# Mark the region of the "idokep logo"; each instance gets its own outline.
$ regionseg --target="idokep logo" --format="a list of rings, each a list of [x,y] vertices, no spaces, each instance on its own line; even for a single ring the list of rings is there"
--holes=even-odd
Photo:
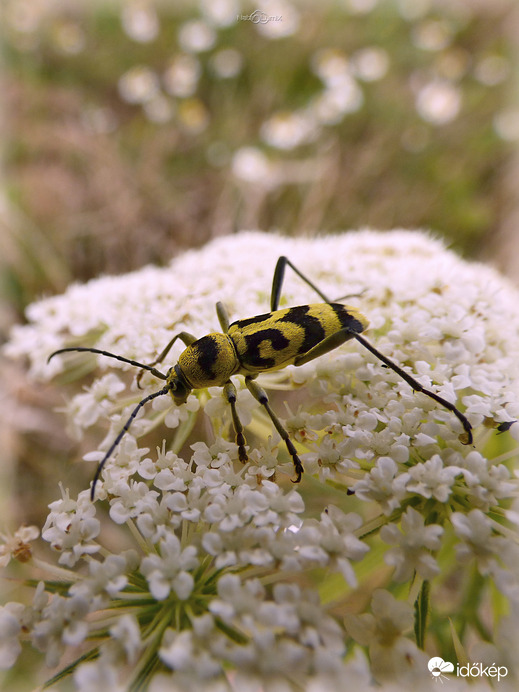
[[[438,680],[443,683],[443,678],[447,679],[444,673],[452,673],[454,670],[454,664],[450,662],[444,660],[440,657],[432,657],[428,662],[428,668],[432,675],[433,679]]]
[[[486,666],[482,663],[468,663],[462,666],[458,663],[456,666],[456,676],[466,678],[476,678],[480,677],[495,678],[499,681],[508,675],[508,670],[506,666],[497,666],[494,664]],[[454,664],[439,657],[433,657],[428,662],[428,668],[433,678],[442,682],[448,679],[445,673],[454,673]]]

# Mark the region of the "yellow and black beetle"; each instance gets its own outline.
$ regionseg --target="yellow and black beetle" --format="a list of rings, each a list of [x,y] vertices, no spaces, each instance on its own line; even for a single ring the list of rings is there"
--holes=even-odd
[[[154,362],[145,364],[95,348],[71,347],[56,350],[48,359],[65,352],[84,351],[104,355],[135,366],[148,371],[166,383],[162,389],[143,398],[135,408],[98,466],[91,489],[91,498],[94,499],[96,484],[103,468],[142,407],[155,398],[170,393],[176,405],[183,404],[192,390],[221,385],[231,410],[239,458],[243,462],[247,461],[243,428],[236,409],[237,391],[230,378],[236,374],[244,375],[246,386],[257,401],[264,407],[292,457],[296,474],[295,482],[300,482],[303,471],[303,465],[287,432],[270,406],[267,394],[254,380],[258,374],[283,368],[289,365],[300,366],[331,351],[347,341],[354,338],[400,376],[417,392],[424,393],[456,415],[466,432],[461,438],[465,444],[472,444],[472,427],[468,420],[452,403],[420,385],[418,381],[372,346],[361,334],[368,326],[368,320],[356,309],[338,302],[332,302],[298,269],[284,255],[278,259],[274,273],[271,296],[271,312],[230,323],[223,303],[217,302],[216,310],[223,333],[212,333],[198,339],[187,332],[180,332],[171,339]],[[278,309],[284,275],[287,264],[323,299],[323,303]],[[164,360],[178,338],[187,346],[175,365],[165,374],[153,367]]]

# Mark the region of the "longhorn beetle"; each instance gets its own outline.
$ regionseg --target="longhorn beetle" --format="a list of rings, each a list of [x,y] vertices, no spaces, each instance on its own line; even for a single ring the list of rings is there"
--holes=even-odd
[[[296,475],[295,482],[299,482],[304,469],[296,449],[284,427],[270,406],[266,392],[254,381],[258,374],[283,368],[290,364],[300,366],[327,353],[353,338],[359,342],[386,366],[394,371],[416,391],[425,394],[456,415],[466,432],[459,439],[465,444],[472,444],[472,426],[464,415],[449,401],[422,386],[419,382],[368,342],[361,334],[368,327],[368,320],[355,308],[332,301],[285,256],[278,259],[274,273],[271,296],[271,312],[230,323],[227,313],[221,301],[216,304],[216,311],[223,333],[211,333],[199,339],[184,331],[175,335],[152,363],[144,364],[97,348],[69,347],[60,349],[51,354],[48,359],[65,352],[90,352],[110,357],[140,368],[138,383],[145,369],[166,383],[163,388],[143,398],[134,409],[98,466],[91,486],[91,499],[94,500],[96,485],[103,468],[142,407],[155,398],[170,394],[177,406],[183,404],[192,390],[221,385],[231,410],[239,458],[243,462],[248,461],[244,431],[236,409],[237,391],[230,377],[239,374],[245,376],[245,384],[255,399],[263,406],[292,457]],[[287,265],[321,297],[324,303],[278,309],[284,275]],[[154,367],[165,359],[178,338],[187,346],[179,357],[177,363],[164,374]]]

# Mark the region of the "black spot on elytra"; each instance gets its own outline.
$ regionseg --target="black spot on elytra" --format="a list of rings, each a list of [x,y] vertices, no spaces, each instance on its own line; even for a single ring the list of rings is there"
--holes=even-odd
[[[349,313],[345,306],[338,303],[329,303],[330,307],[333,309],[339,320],[342,328],[347,328],[353,332],[361,334],[364,330],[364,325],[357,319]]]
[[[269,368],[275,366],[276,362],[274,358],[266,358],[261,356],[260,351],[260,345],[266,341],[270,342],[272,349],[278,351],[282,350],[288,346],[290,342],[279,329],[273,328],[267,328],[245,336],[246,352],[242,358],[242,362],[248,366]]]
[[[307,352],[314,346],[322,341],[326,336],[325,331],[321,324],[320,320],[316,317],[309,314],[309,306],[298,306],[291,308],[285,316],[278,320],[280,323],[285,322],[294,323],[305,331],[302,343],[298,350],[298,354],[302,354]]]
[[[229,326],[233,326],[237,325],[240,330],[250,325],[257,324],[255,323],[263,322],[271,318],[272,312],[263,314],[240,320],[234,322]]]

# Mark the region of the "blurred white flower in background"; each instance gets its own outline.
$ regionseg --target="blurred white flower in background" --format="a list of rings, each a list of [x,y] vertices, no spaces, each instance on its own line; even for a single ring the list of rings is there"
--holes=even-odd
[[[236,22],[236,18],[240,11],[240,2],[237,0],[200,0],[200,8],[207,21],[218,27],[226,27],[230,26]]]
[[[240,179],[248,182],[268,184],[271,177],[271,167],[265,154],[257,148],[253,147],[241,147],[234,155],[232,161],[232,170],[234,175]]]
[[[442,125],[447,123],[454,119],[459,113],[462,101],[461,92],[453,83],[445,80],[433,80],[420,88],[416,97],[416,108],[420,116],[425,120],[434,125]]]
[[[351,57],[351,68],[355,76],[363,81],[368,82],[376,81],[382,79],[389,69],[389,57],[386,50],[376,47],[369,46],[355,52]]]
[[[197,58],[191,55],[185,54],[179,54],[172,59],[165,71],[163,75],[163,81],[166,91],[173,96],[184,98],[192,96],[196,90],[201,73],[201,67]]]
[[[218,51],[211,57],[210,64],[215,74],[222,79],[228,79],[237,76],[240,72],[243,66],[243,56],[238,50],[231,48],[226,48]]]
[[[272,115],[268,120],[264,122],[261,128],[261,135],[263,140],[269,145],[276,148],[288,150],[312,141],[317,137],[319,133],[314,121],[308,114],[293,112],[279,112]]]
[[[138,103],[145,103],[152,100],[158,93],[160,86],[158,75],[150,68],[143,65],[132,67],[120,77],[118,85],[119,91],[122,98],[129,103],[137,104]]]
[[[300,27],[300,14],[294,3],[283,0],[258,0],[257,6],[251,14],[251,20],[259,33],[268,39],[282,39],[296,33]]]
[[[130,2],[123,7],[121,13],[121,22],[124,30],[129,37],[140,43],[147,43],[152,41],[157,37],[160,27],[158,16],[156,10],[152,4],[148,2]]]
[[[180,28],[178,34],[178,39],[181,47],[188,53],[198,53],[210,50],[214,45],[216,41],[216,31],[203,20],[191,20],[183,24]]]

